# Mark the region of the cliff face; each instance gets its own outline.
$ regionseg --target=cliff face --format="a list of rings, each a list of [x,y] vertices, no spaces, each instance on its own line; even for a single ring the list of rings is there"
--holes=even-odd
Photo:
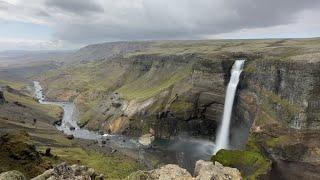
[[[314,171],[320,164],[320,156],[319,151],[320,147],[319,138],[318,140],[320,124],[319,95],[320,90],[319,71],[320,61],[293,61],[265,59],[263,60],[251,61],[247,62],[243,75],[241,79],[234,108],[231,135],[232,141],[237,144],[238,137],[236,137],[239,132],[245,133],[245,128],[250,132],[249,136],[252,141],[258,144],[261,149],[261,153],[264,154],[273,161],[274,165],[273,171],[284,172],[283,178],[291,178],[295,176],[299,176],[299,172],[295,172],[287,168],[289,161],[291,168],[299,168],[305,173],[304,178],[314,178],[319,176]]]
[[[225,85],[227,84],[230,74],[229,72],[233,62],[230,57],[216,57],[213,59],[206,59],[194,54],[185,54],[183,55],[138,55],[127,58],[120,58],[84,63],[71,70],[69,69],[61,71],[59,75],[47,76],[41,81],[45,84],[50,83],[47,87],[47,97],[62,100],[71,100],[73,99],[79,110],[79,124],[93,130],[99,130],[111,133],[121,133],[139,136],[150,131],[154,131],[157,136],[165,138],[182,131],[191,131],[197,134],[210,135],[214,134],[217,122],[219,122],[223,109]]]
[[[261,110],[267,112],[285,126],[288,127],[305,130],[312,129],[320,129],[320,123],[319,116],[320,111],[317,105],[320,103],[319,98],[320,82],[319,78],[320,72],[320,62],[287,61],[273,60],[265,60],[261,61],[249,62],[244,73],[240,86],[240,101],[248,103],[248,94],[253,92],[252,98],[257,97],[259,101],[257,103],[261,106]]]

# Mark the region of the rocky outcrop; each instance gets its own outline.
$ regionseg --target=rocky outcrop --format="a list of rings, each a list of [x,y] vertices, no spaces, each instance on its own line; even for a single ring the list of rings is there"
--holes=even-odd
[[[181,180],[213,180],[211,179],[220,180],[238,180],[242,179],[240,173],[237,169],[223,166],[219,163],[215,161],[215,164],[201,160],[199,160],[196,164],[194,175],[194,177],[185,169],[182,168],[177,165],[169,164],[157,169],[149,171],[139,171],[132,174],[125,180],[166,180],[170,179]]]
[[[0,180],[27,180],[25,176],[20,172],[15,170],[12,171],[4,172],[0,174]]]
[[[51,169],[48,170],[36,177],[31,179],[32,180],[48,180],[46,179],[55,180],[65,180],[74,179],[89,180],[93,179],[98,180],[103,180],[104,176],[101,174],[97,174],[94,169],[85,166],[74,164],[76,165],[69,166],[65,163],[62,163]]]
[[[51,168],[51,164],[43,159],[42,158],[40,152],[37,151],[35,147],[30,140],[30,136],[26,132],[22,131],[10,133],[1,136],[0,141],[0,165],[1,163],[0,171],[8,171],[13,169],[13,167],[23,173],[28,177],[33,177],[41,173],[47,169]]]
[[[235,168],[225,167],[218,162],[214,162],[214,165],[212,162],[200,160],[196,162],[196,164],[194,174],[196,180],[213,180],[211,179],[218,180],[238,180],[242,179],[241,176],[240,171]]]
[[[146,146],[152,145],[150,144],[153,142],[154,138],[155,137],[151,134],[144,134],[146,135],[142,135],[139,139],[138,142],[143,145]]]

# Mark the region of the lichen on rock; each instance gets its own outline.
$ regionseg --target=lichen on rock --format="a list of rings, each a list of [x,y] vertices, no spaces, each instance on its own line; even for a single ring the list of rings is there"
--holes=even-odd
[[[27,180],[25,176],[20,172],[15,170],[12,171],[4,172],[0,174],[0,180]]]

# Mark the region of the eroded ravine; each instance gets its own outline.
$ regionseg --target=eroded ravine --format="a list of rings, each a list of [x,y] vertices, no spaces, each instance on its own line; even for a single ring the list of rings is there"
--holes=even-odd
[[[157,141],[151,146],[144,146],[139,143],[137,138],[123,136],[121,135],[116,135],[102,134],[79,127],[76,122],[77,114],[75,105],[70,102],[58,102],[46,101],[43,92],[40,82],[34,81],[35,96],[41,104],[50,104],[60,106],[64,111],[62,121],[60,126],[56,126],[57,129],[68,135],[72,135],[76,138],[98,141],[98,144],[108,146],[136,159],[137,159],[142,163],[147,166],[148,169],[152,169],[155,161],[159,164],[174,163],[190,170],[193,170],[195,162],[200,159],[208,160],[211,156],[214,148],[214,144],[211,140],[192,138],[186,135],[182,135],[165,142],[165,143]]]

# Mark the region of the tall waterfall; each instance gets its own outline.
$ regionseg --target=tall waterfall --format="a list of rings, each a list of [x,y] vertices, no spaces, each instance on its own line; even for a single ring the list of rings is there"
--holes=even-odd
[[[231,77],[227,88],[225,100],[223,118],[220,126],[217,132],[216,139],[216,146],[214,152],[214,154],[218,152],[221,149],[225,149],[229,148],[229,131],[232,112],[232,111],[234,100],[235,95],[239,80],[240,75],[242,71],[245,60],[236,60],[234,64],[233,65],[231,72]]]

